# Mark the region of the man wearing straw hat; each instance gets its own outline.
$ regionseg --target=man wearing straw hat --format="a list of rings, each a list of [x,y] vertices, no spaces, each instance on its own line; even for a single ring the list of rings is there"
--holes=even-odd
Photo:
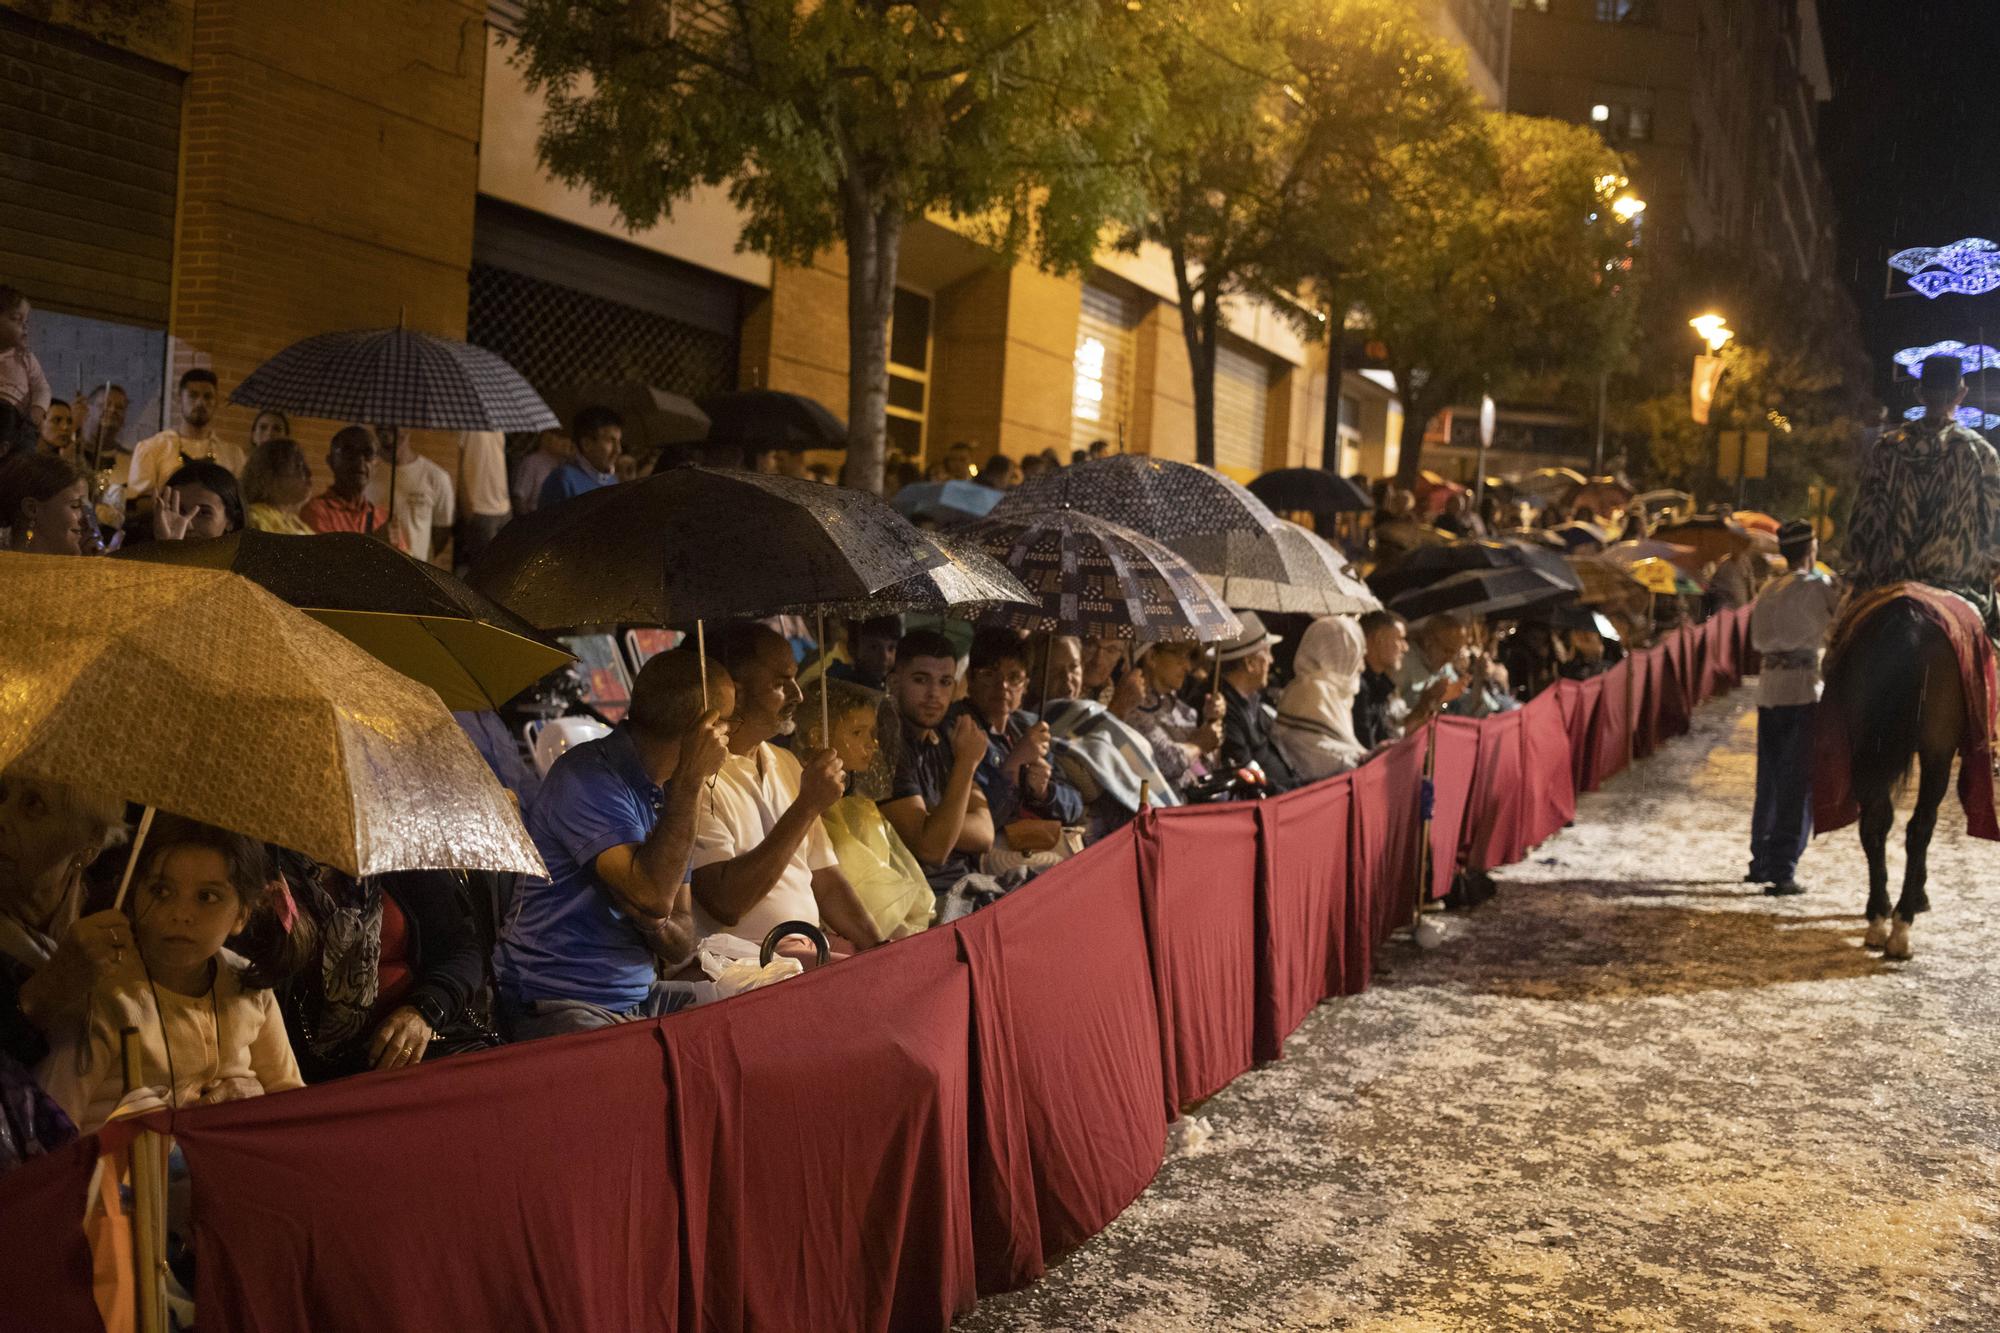
[[[1258,766],[1271,787],[1282,792],[1302,784],[1300,778],[1273,741],[1271,715],[1266,711],[1263,696],[1273,666],[1273,648],[1281,638],[1268,632],[1255,611],[1238,614],[1242,629],[1237,637],[1222,644],[1218,651],[1222,677],[1221,692],[1224,700],[1223,739],[1220,754],[1224,768]]]

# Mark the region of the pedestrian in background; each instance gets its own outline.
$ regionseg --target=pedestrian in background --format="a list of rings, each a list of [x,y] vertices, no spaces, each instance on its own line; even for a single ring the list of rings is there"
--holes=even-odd
[[[1811,836],[1813,724],[1821,689],[1820,655],[1841,596],[1833,579],[1816,571],[1817,540],[1810,525],[1794,521],[1780,529],[1779,544],[1790,571],[1771,583],[1756,600],[1751,615],[1752,645],[1760,655],[1757,769],[1752,829],[1752,858],[1746,882],[1762,883],[1768,896],[1788,896],[1805,892],[1795,879],[1796,866]]]

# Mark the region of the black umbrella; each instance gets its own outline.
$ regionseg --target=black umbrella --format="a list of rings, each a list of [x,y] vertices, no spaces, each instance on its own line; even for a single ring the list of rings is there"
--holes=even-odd
[[[407,557],[384,542],[358,534],[282,535],[247,530],[209,541],[154,541],[123,551],[119,558],[232,571],[258,583],[283,601],[306,612],[394,668],[432,688],[454,710],[495,708],[535,681],[572,660],[571,655],[542,641],[532,626],[442,569]]]
[[[1557,550],[1514,542],[1462,540],[1442,545],[1417,548],[1374,573],[1367,581],[1371,589],[1379,596],[1391,600],[1406,592],[1433,585],[1461,572],[1529,568],[1572,590],[1581,589],[1581,582]]]
[[[740,471],[685,467],[582,495],[541,509],[506,526],[468,576],[471,583],[543,629],[597,623],[688,625],[707,619],[765,616],[787,607],[857,602],[948,561],[938,546],[873,495],[810,481]]]
[[[802,395],[766,389],[755,389],[708,396],[698,404],[710,419],[706,447],[756,447],[795,450],[821,449],[834,450],[846,448],[846,425],[820,402]]]
[[[1367,512],[1376,508],[1368,491],[1349,478],[1318,468],[1294,467],[1267,472],[1249,483],[1247,489],[1275,512],[1305,511],[1314,513]]]
[[[1048,510],[1005,517],[997,514],[961,533],[961,541],[975,544],[1014,573],[1039,605],[1029,608],[996,610],[988,620],[1026,631],[1070,633],[1088,637],[1213,642],[1241,632],[1237,618],[1185,561],[1158,543],[1127,527],[1074,510]]]
[[[1185,538],[1241,532],[1253,538],[1276,530],[1279,521],[1269,508],[1241,485],[1209,467],[1127,454],[1091,460],[1058,470],[1045,470],[1015,489],[993,510],[993,518],[1013,517],[1035,511],[1067,508],[1116,523],[1172,548]]]
[[[1435,615],[1488,616],[1518,612],[1558,603],[1576,595],[1576,589],[1551,578],[1535,568],[1518,567],[1499,569],[1480,569],[1454,574],[1430,586],[1412,589],[1389,600],[1389,609],[1413,621]]]

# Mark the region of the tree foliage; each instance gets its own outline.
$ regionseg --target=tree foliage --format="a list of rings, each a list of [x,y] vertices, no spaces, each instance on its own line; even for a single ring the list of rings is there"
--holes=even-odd
[[[1477,116],[1460,57],[1413,18],[1407,6],[1382,0],[1268,0],[1254,5],[1216,3],[1159,9],[1160,26],[1146,45],[1168,99],[1139,167],[1147,204],[1143,220],[1125,242],[1157,241],[1171,257],[1193,379],[1198,459],[1214,462],[1214,369],[1226,305],[1234,298],[1255,295],[1307,315],[1310,331],[1321,333],[1323,316],[1309,292],[1332,288],[1367,261],[1380,202],[1416,162],[1459,140]]]
[[[1546,393],[1566,380],[1589,379],[1621,363],[1629,347],[1635,314],[1629,291],[1632,231],[1609,208],[1623,177],[1618,156],[1587,128],[1546,119],[1488,112],[1476,137],[1447,155],[1432,149],[1416,157],[1398,180],[1372,261],[1358,274],[1354,290],[1369,338],[1384,344],[1405,412],[1399,478],[1408,485],[1420,470],[1422,434],[1436,413],[1483,394]]]
[[[1024,253],[1058,270],[1086,263],[1107,221],[1131,216],[1136,194],[1128,160],[1158,97],[1154,86],[1123,69],[1142,9],[1104,0],[527,0],[517,59],[548,102],[538,147],[549,170],[612,205],[635,229],[656,222],[699,185],[724,186],[747,220],[739,244],[801,264],[838,242],[847,250],[849,280],[849,483],[880,489],[887,386],[887,333],[903,226],[931,212],[951,214],[1004,257]]]

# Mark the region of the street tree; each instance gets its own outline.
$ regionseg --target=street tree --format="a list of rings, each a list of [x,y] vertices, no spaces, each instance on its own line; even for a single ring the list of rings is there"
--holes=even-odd
[[[1218,4],[1154,9],[1156,29],[1146,44],[1168,99],[1138,166],[1147,202],[1143,223],[1126,234],[1124,244],[1158,243],[1170,256],[1192,381],[1197,459],[1212,465],[1215,459],[1215,367],[1230,301],[1252,295],[1302,314],[1312,334],[1321,332],[1321,313],[1301,290],[1352,269],[1368,249],[1374,201],[1423,146],[1447,141],[1475,116],[1476,103],[1459,57],[1398,4],[1382,0],[1266,0],[1256,5]]]
[[[835,4],[796,0],[526,0],[516,59],[547,104],[537,147],[550,172],[610,203],[633,229],[655,223],[699,185],[723,185],[746,220],[739,244],[801,265],[839,243],[847,255],[849,376],[847,484],[879,491],[883,474],[888,335],[903,229],[926,214],[946,214],[1004,258],[1025,254],[1056,270],[1087,263],[1107,222],[1133,217],[1136,195],[1128,161],[1157,92],[1125,67],[1141,7],[1101,0],[864,0]]]
[[[1481,151],[1423,158],[1401,180],[1372,262],[1356,276],[1355,296],[1369,340],[1383,343],[1404,411],[1397,482],[1409,487],[1418,480],[1425,429],[1438,412],[1490,392],[1501,398],[1518,389],[1540,393],[1566,380],[1590,379],[1621,362],[1632,338],[1633,302],[1620,298],[1632,261],[1632,228],[1610,208],[1623,177],[1618,156],[1588,129],[1553,120],[1489,111],[1484,118]]]

